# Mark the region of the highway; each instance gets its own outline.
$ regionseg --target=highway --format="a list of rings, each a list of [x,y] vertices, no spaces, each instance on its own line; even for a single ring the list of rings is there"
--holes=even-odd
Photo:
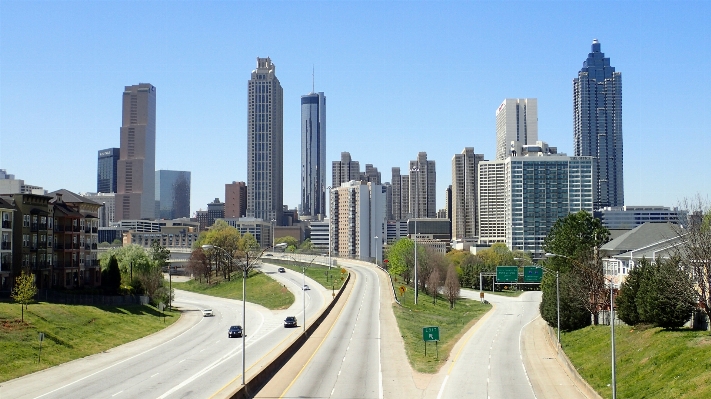
[[[242,365],[242,339],[226,338],[229,325],[242,324],[242,302],[176,290],[175,306],[185,310],[185,321],[179,321],[183,326],[169,329],[105,352],[3,383],[0,392],[2,398],[167,398],[206,398],[223,389],[240,386]],[[259,369],[252,365],[262,366],[260,361],[273,350],[296,338],[300,334],[303,321],[302,286],[302,275],[287,269],[287,273],[276,273],[277,267],[264,264],[262,270],[287,286],[295,295],[295,302],[288,310],[274,311],[247,302],[246,324],[247,344],[246,358],[248,377]],[[322,309],[332,293],[307,277],[306,281],[312,289],[306,292],[306,313],[310,319]],[[283,326],[283,320],[288,314],[297,316],[299,328],[286,330]],[[214,309],[215,317],[201,317],[204,308]]]
[[[333,398],[383,398],[383,387],[380,351],[380,280],[374,267],[364,266],[364,263],[338,259],[338,265],[348,267],[353,274],[352,279],[354,286],[348,301],[344,306],[338,321],[333,326],[329,334],[281,396],[285,398],[314,397]]]

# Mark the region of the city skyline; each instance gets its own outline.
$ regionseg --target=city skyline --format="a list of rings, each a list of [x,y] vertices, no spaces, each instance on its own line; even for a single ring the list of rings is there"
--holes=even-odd
[[[0,44],[3,53],[0,80],[0,166],[29,183],[52,191],[63,187],[76,192],[95,191],[96,150],[118,146],[119,92],[125,85],[147,81],[162,89],[156,115],[156,169],[188,170],[193,173],[192,213],[223,194],[224,183],[247,180],[244,80],[258,56],[271,57],[280,67],[279,77],[284,90],[284,149],[284,203],[294,209],[299,203],[299,96],[312,89],[314,68],[317,88],[329,93],[329,136],[326,162],[336,161],[341,152],[349,151],[353,158],[382,170],[405,165],[416,152],[427,151],[429,159],[448,164],[440,173],[450,177],[449,160],[464,147],[474,146],[490,160],[495,158],[495,108],[504,98],[537,98],[540,136],[561,152],[574,154],[572,84],[595,37],[625,76],[624,164],[625,204],[676,206],[682,198],[711,193],[711,183],[682,172],[704,167],[704,159],[684,156],[688,148],[706,147],[711,139],[704,122],[709,111],[695,99],[698,88],[711,85],[703,66],[711,51],[700,39],[708,33],[711,5],[704,3],[665,4],[599,3],[583,25],[569,17],[587,10],[586,3],[434,3],[266,4],[276,29],[263,33],[264,40],[248,41],[256,14],[246,4],[220,3],[205,8],[196,3],[37,3],[3,2]],[[307,15],[321,15],[322,27],[318,32],[294,31]],[[437,181],[438,209],[443,208],[443,191],[451,183],[448,178]],[[51,174],[27,160],[27,153],[53,165]],[[131,33],[111,28],[130,18],[138,18]],[[534,20],[548,29],[531,32],[520,22]],[[652,162],[650,154],[666,154],[674,160]],[[35,146],[26,137],[43,143],[58,137],[52,146]],[[667,62],[649,62],[650,54],[663,54]],[[353,24],[339,23],[346,14]],[[502,37],[500,25],[512,31]],[[446,21],[448,33],[439,29]],[[74,121],[83,114],[81,125]]]

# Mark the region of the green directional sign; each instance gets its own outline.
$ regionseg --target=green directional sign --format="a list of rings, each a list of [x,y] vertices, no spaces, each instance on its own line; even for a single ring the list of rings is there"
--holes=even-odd
[[[524,283],[540,283],[542,279],[543,273],[543,269],[539,267],[531,266],[524,266]]]
[[[439,327],[437,326],[431,326],[429,327],[423,327],[423,340],[426,341],[439,341]]]
[[[496,279],[498,283],[518,283],[518,266],[497,266],[496,273]]]

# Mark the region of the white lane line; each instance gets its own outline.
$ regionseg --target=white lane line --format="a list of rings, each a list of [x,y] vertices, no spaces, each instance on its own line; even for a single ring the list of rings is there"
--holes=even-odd
[[[379,399],[383,399],[384,392],[383,387],[382,361],[381,358],[381,334],[380,309],[380,294],[376,297],[377,299],[378,325],[377,329],[378,333],[378,340],[377,338],[378,345],[378,358],[379,366],[378,370],[379,386]],[[380,285],[380,279],[376,275],[377,287],[377,292],[379,293],[381,288]],[[377,271],[374,272],[377,274]]]
[[[439,392],[437,396],[437,399],[441,399],[442,395],[444,391],[445,386],[449,377],[449,375],[446,375]]]
[[[156,373],[154,374],[149,378],[152,378],[159,374],[160,373]]]
[[[179,364],[185,361],[187,359],[183,359],[180,361],[179,361],[178,365]]]
[[[541,316],[539,315],[527,323],[523,326],[521,328],[519,332],[519,352],[521,359],[522,359],[522,351],[521,347],[522,335],[523,329],[529,324],[536,320],[536,319]],[[537,399],[532,384],[525,366],[525,364],[522,360],[521,364],[530,387],[531,387],[531,392],[533,393],[534,399]]]
[[[124,390],[120,391],[112,395],[112,397],[116,396],[123,392],[123,391]]]

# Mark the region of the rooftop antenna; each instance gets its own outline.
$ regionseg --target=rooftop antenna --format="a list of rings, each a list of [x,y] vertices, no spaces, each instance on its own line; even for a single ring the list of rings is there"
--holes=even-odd
[[[316,92],[315,91],[315,67],[312,63],[312,93]]]

